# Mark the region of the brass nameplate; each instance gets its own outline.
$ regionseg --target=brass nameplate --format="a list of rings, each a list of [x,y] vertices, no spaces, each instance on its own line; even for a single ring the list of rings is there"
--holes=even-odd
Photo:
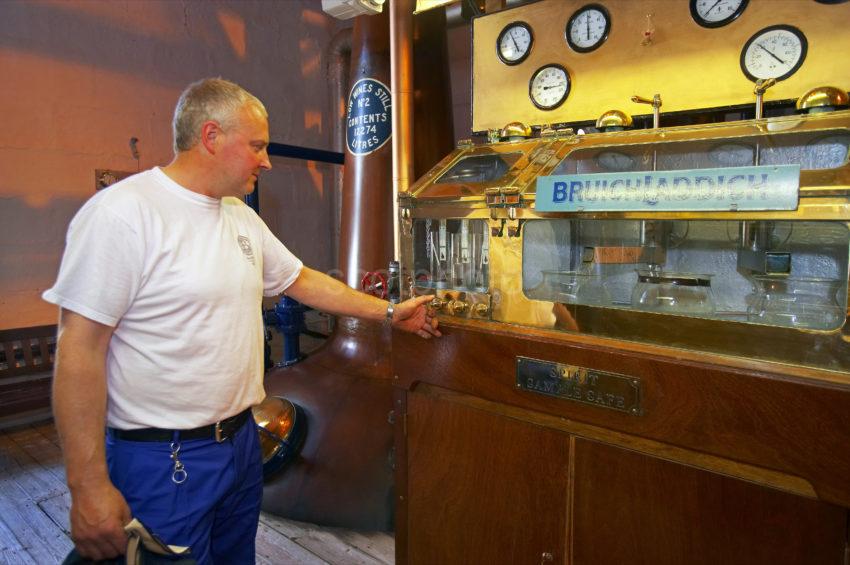
[[[545,361],[517,356],[516,385],[519,389],[583,403],[636,415],[641,415],[641,384],[638,378],[576,366]]]

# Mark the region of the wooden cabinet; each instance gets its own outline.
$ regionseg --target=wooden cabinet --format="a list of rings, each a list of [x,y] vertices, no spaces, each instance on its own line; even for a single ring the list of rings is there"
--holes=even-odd
[[[447,327],[443,338],[424,346],[404,336],[394,338],[394,359],[396,411],[397,562],[413,564],[484,564],[665,565],[845,565],[848,530],[850,415],[850,392],[843,386],[655,358],[566,343],[545,343],[518,335],[496,335],[481,328]],[[643,412],[636,416],[525,391],[516,386],[515,359],[518,355],[620,371],[642,380]]]
[[[502,417],[433,396],[413,392],[407,398],[407,501],[408,563],[426,565],[447,563],[539,565],[544,554],[549,554],[549,562],[563,563],[565,553],[568,461],[569,443],[566,434],[529,423]]]
[[[576,565],[630,564],[663,565],[809,565],[844,564],[846,511],[839,507],[596,442],[576,439],[574,453],[572,524],[572,562]]]

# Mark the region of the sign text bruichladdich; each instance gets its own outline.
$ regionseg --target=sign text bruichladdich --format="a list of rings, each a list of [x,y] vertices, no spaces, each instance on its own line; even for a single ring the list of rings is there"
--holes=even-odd
[[[750,210],[796,210],[799,199],[799,165],[780,165],[667,171],[560,175],[544,176],[537,179],[535,210],[545,212],[620,211],[727,211]]]

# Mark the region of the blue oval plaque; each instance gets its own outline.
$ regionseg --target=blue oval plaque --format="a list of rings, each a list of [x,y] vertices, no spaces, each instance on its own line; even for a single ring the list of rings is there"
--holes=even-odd
[[[390,89],[384,84],[374,79],[366,78],[357,81],[353,86],[349,95],[346,120],[347,126],[347,147],[352,154],[359,155],[369,154],[383,146],[391,136],[391,100]]]

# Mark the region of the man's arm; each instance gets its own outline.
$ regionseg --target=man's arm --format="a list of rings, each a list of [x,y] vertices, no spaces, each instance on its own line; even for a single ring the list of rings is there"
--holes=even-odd
[[[382,321],[386,318],[387,301],[352,289],[340,281],[305,266],[299,276],[285,291],[288,296],[319,310],[333,314]],[[437,328],[437,320],[427,313],[427,303],[433,298],[430,296],[419,296],[395,305],[393,317],[393,327],[416,334],[424,338],[442,335]]]
[[[123,527],[132,517],[125,499],[109,480],[106,463],[104,440],[106,400],[106,355],[113,328],[93,321],[66,309],[61,309],[53,389],[53,413],[62,445],[69,488],[72,498],[70,516],[72,537],[80,555],[96,560],[111,558],[126,552],[127,539]]]

